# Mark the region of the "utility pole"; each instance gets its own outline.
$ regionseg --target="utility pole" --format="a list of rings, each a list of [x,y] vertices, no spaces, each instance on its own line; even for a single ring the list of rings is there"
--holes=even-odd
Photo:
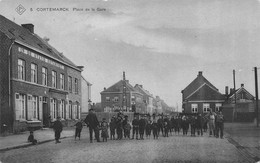
[[[257,127],[259,127],[259,122],[258,107],[258,78],[257,71],[257,67],[254,67],[255,75],[255,87],[256,101],[256,111],[255,109],[256,115]]]
[[[124,111],[127,111],[126,98],[126,83],[125,76],[125,72],[123,72],[123,96],[122,107]]]
[[[233,77],[234,87],[234,91],[233,89],[234,93],[234,103],[233,116],[232,122],[234,122],[234,120],[236,116],[236,90],[235,77],[235,70],[233,70]]]

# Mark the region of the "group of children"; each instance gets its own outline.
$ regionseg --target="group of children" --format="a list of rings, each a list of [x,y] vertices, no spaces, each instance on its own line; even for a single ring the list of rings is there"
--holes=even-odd
[[[123,113],[119,112],[116,117],[115,114],[111,119],[109,123],[106,120],[106,118],[103,118],[98,127],[98,133],[102,132],[101,133],[101,137],[104,143],[108,141],[106,140],[110,137],[111,140],[120,140],[124,138],[126,139],[134,139],[134,138],[142,140],[144,139],[144,133],[146,138],[150,138],[152,133],[154,139],[158,139],[160,132],[164,137],[168,137],[170,133],[174,132],[179,135],[181,130],[184,136],[188,134],[189,126],[191,129],[191,136],[195,136],[197,130],[197,135],[203,136],[203,132],[207,132],[208,124],[209,122],[210,134],[211,136],[214,132],[214,136],[218,137],[220,131],[220,137],[223,138],[223,125],[224,119],[222,113],[218,114],[210,112],[208,115],[202,116],[201,114],[197,115],[189,115],[191,116],[184,115],[172,116],[172,117],[161,115],[157,115],[153,114],[152,116],[141,115],[135,115],[131,124],[127,115],[123,115]],[[74,125],[76,126],[75,133],[75,141],[77,137],[80,139],[84,121],[80,120]],[[32,144],[37,144],[37,140],[34,139],[33,132],[31,131],[27,141],[34,143]],[[214,121],[212,121],[212,115],[214,115]],[[132,133],[132,138],[131,138],[130,134]]]

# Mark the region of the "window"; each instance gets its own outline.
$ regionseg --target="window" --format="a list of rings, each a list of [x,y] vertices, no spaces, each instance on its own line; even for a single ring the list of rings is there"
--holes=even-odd
[[[31,66],[31,82],[36,83],[37,83],[37,65],[32,63]]]
[[[65,81],[64,80],[64,74],[60,74],[60,89],[64,90]]]
[[[114,97],[114,102],[118,102],[119,101],[119,97]]]
[[[70,75],[68,78],[68,90],[71,94],[72,92],[72,77]]]
[[[47,68],[43,67],[42,67],[42,84],[46,86],[47,86],[47,82],[48,80],[47,77],[48,79]]]
[[[219,112],[220,111],[220,107],[223,105],[220,103],[216,103],[215,106],[215,111]]]
[[[194,113],[198,113],[198,104],[191,104],[191,112]]]
[[[32,96],[32,110],[33,114],[32,112],[32,118],[34,119],[38,119],[38,97],[36,96]]]
[[[55,119],[57,118],[57,100],[55,99],[51,99],[51,113],[53,114],[51,114],[54,120]]]
[[[52,71],[52,86],[53,88],[57,88],[57,73],[54,71]]]
[[[110,97],[106,97],[106,101],[109,102],[110,101]]]
[[[23,94],[19,94],[18,92],[15,96],[15,106],[16,116],[16,120],[25,120],[26,118],[26,96]]]
[[[73,111],[72,106],[72,101],[69,101],[69,118],[72,119],[73,119],[73,113],[72,115]]]
[[[79,79],[75,78],[75,94],[78,94],[78,80]]]
[[[208,103],[204,103],[203,106],[203,112],[205,113],[210,111],[210,105]]]
[[[80,117],[80,107],[79,102],[76,102],[76,105],[74,106],[75,108],[75,119],[79,119]]]
[[[18,79],[25,80],[25,61],[20,59],[18,59]]]

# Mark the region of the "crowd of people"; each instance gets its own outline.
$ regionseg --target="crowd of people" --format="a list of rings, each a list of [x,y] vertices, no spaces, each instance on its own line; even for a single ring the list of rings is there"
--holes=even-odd
[[[196,114],[185,115],[185,114],[173,116],[165,115],[157,115],[153,114],[152,116],[135,114],[134,119],[130,122],[127,115],[125,115],[121,112],[118,112],[118,114],[113,116],[109,122],[105,119],[104,117],[100,123],[92,108],[84,121],[89,128],[90,140],[91,144],[93,141],[93,133],[95,134],[95,138],[97,142],[101,142],[100,137],[100,132],[102,140],[106,142],[109,137],[112,140],[131,139],[135,139],[144,140],[144,136],[148,139],[152,138],[157,140],[159,136],[168,137],[173,134],[187,136],[190,128],[190,136],[202,136],[209,128],[209,136],[219,138],[219,137],[223,139],[224,119],[222,112],[213,112],[212,110],[207,114]],[[76,127],[75,140],[78,136],[80,140],[80,132],[83,126],[82,125],[83,121],[76,123]]]

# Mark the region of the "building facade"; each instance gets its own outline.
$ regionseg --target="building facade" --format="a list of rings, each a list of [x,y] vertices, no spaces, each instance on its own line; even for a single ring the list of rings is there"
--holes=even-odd
[[[226,99],[226,100],[223,106],[222,105],[222,110],[225,117],[226,121],[232,122],[233,121],[247,122],[251,121],[252,123],[253,119],[254,121],[256,109],[255,111],[256,106],[254,105],[256,105],[254,96],[247,91],[244,86],[244,84],[241,84],[241,87],[239,88],[234,91],[234,89],[230,89],[230,92],[228,92],[228,87],[226,87],[226,93],[225,91]]]
[[[110,112],[122,110],[122,111],[129,112],[135,111],[136,112],[142,112],[142,109],[145,105],[143,101],[143,95],[138,91],[130,84],[128,80],[120,80],[120,81],[116,83],[110,87],[106,89],[105,87],[101,94],[101,106],[103,110],[104,108],[104,112]],[[123,88],[124,90],[124,84],[126,89],[125,94],[125,99],[124,97]],[[125,85],[124,83],[125,81]]]
[[[89,110],[92,104],[91,95],[91,88],[92,84],[87,81],[83,76],[81,76],[82,88],[82,114],[84,113],[84,114],[88,112],[89,112]]]
[[[44,40],[34,33],[34,25],[30,24],[18,25],[4,17],[0,15],[0,55],[1,69],[0,88],[1,92],[0,96],[1,102],[0,114],[1,132],[5,130],[12,132],[17,132],[28,129],[30,127],[40,127],[45,126],[49,127],[51,123],[59,116],[60,116],[64,124],[71,120],[80,118],[81,94],[81,71],[83,70],[75,65]]]
[[[225,101],[226,97],[218,91],[218,89],[213,85],[203,76],[201,70],[198,74],[197,78],[196,78],[183,90],[182,91],[182,108],[184,113],[200,113],[205,114],[210,111],[211,108],[214,111],[218,111]]]
[[[143,97],[144,107],[141,108],[141,112],[143,113],[147,113],[152,114],[154,112],[153,107],[153,98],[152,94],[149,93],[149,91],[145,90],[142,85],[140,85],[136,84],[134,88],[139,91],[139,92],[143,94]]]

